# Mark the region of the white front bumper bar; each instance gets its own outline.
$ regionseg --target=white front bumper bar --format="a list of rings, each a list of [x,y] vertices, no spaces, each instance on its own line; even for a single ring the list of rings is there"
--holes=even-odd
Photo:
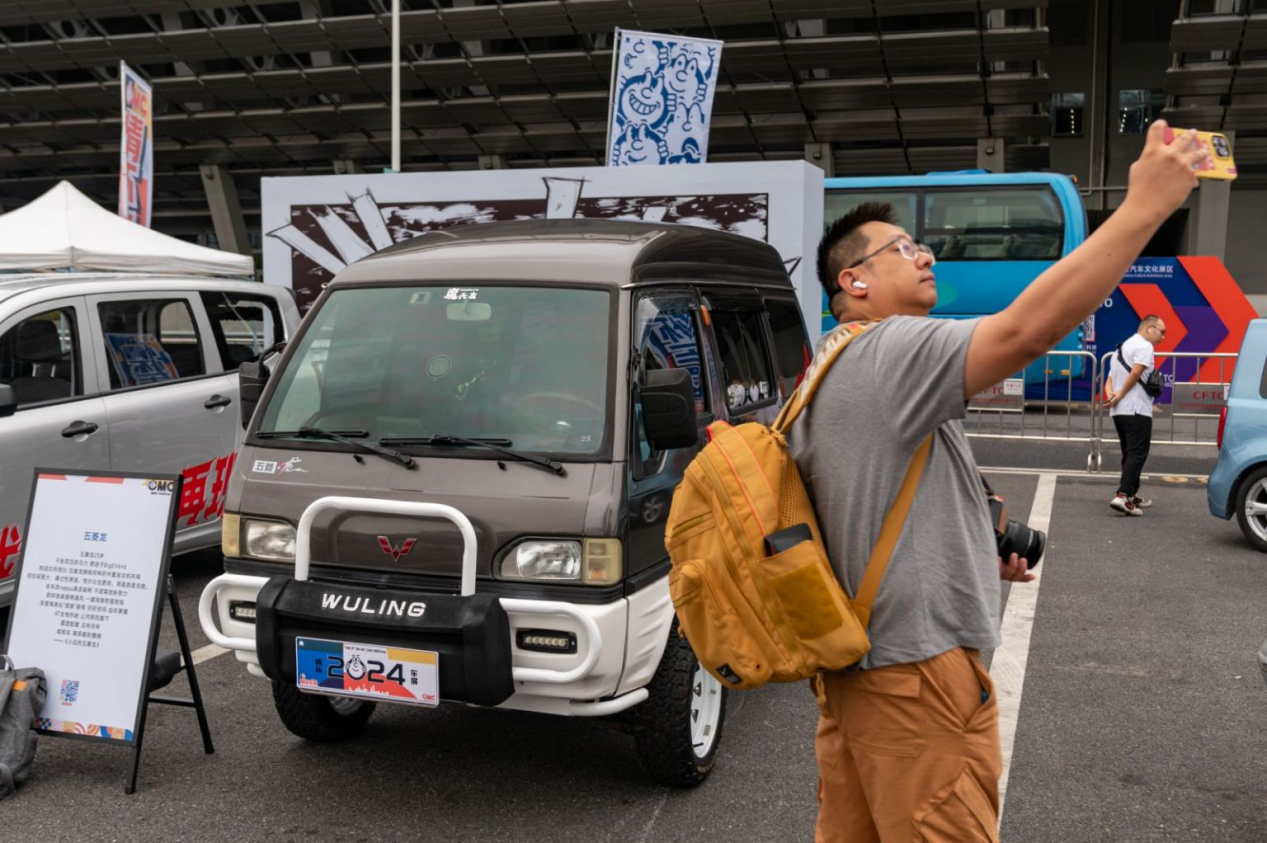
[[[303,513],[297,530],[294,580],[308,580],[311,563],[311,527],[317,516],[328,510],[381,513],[447,519],[460,530],[464,542],[460,595],[467,596],[475,594],[476,537],[473,525],[463,513],[447,505],[338,496],[327,496],[313,502]],[[594,670],[603,649],[603,636],[594,618],[569,602],[500,598],[503,608],[511,615],[563,616],[574,620],[580,627],[577,643],[578,653],[582,654],[581,662],[568,670],[512,666],[512,677],[517,682],[569,684],[585,678]],[[203,591],[199,604],[199,620],[205,635],[217,646],[245,653],[256,653],[256,641],[252,638],[226,636],[221,632],[212,611],[212,601],[226,589],[246,590],[253,595],[267,582],[267,578],[234,574],[223,574],[210,582]]]

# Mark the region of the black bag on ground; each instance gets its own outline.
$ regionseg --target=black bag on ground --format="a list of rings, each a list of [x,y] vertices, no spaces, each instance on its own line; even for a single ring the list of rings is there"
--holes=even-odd
[[[1147,395],[1152,398],[1156,398],[1160,396],[1163,390],[1164,382],[1162,374],[1155,369],[1140,379],[1139,383],[1144,389]],[[1132,368],[1126,361],[1122,352],[1122,347],[1119,343],[1116,350],[1118,359],[1125,370],[1129,375]]]
[[[36,753],[37,734],[34,730],[35,718],[43,706],[46,692],[44,672],[37,668],[14,669],[6,656],[0,668],[0,800],[15,794],[17,784],[25,780],[29,774]]]

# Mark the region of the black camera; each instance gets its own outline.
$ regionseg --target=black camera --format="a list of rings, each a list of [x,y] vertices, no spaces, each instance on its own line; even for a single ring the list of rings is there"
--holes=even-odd
[[[1036,568],[1044,553],[1047,537],[1043,531],[1033,529],[1022,522],[1010,519],[1004,500],[994,492],[982,476],[992,524],[996,537],[996,543],[999,555],[1006,560],[1015,552],[1019,558],[1027,560],[1029,570]]]

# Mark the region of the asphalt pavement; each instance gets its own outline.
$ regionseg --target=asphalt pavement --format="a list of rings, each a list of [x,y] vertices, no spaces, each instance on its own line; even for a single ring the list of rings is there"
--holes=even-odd
[[[42,737],[34,775],[15,798],[0,803],[0,841],[250,841],[275,839],[473,841],[787,841],[812,839],[815,808],[814,701],[804,685],[784,685],[731,695],[718,766],[704,786],[684,792],[649,784],[637,766],[630,737],[605,722],[445,705],[430,712],[380,705],[363,737],[345,745],[309,745],[287,732],[274,715],[269,687],[225,654],[198,665],[217,752],[204,756],[193,711],[152,706],[136,795],[121,792],[131,755],[124,749]],[[1144,518],[1126,518],[1108,509],[1114,478],[1077,476],[1076,454],[1063,457],[1041,444],[1043,468],[1064,470],[1057,484],[1043,578],[1032,634],[1002,830],[1004,841],[1263,841],[1267,786],[1267,695],[1254,660],[1267,630],[1267,558],[1246,546],[1235,526],[1208,516],[1202,480],[1150,471],[1145,492],[1157,502]],[[197,595],[221,567],[217,555],[201,554],[175,560],[178,591],[195,649],[207,643],[196,623]],[[1038,475],[1007,471],[989,475],[1017,518],[1028,517]],[[1034,449],[1026,443],[994,443],[977,451],[983,465],[1017,465],[1008,448]],[[1210,462],[1212,450],[1182,458]],[[164,646],[175,646],[168,620]]]

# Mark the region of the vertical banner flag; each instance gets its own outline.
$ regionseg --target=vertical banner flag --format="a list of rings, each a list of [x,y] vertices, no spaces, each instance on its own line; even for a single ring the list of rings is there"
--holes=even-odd
[[[153,168],[152,87],[124,63],[120,61],[121,103],[122,122],[120,187],[118,212],[119,216],[150,228]]]
[[[655,165],[705,162],[707,155],[709,129],[723,42],[618,29],[612,77],[607,145],[607,165],[612,166]]]

